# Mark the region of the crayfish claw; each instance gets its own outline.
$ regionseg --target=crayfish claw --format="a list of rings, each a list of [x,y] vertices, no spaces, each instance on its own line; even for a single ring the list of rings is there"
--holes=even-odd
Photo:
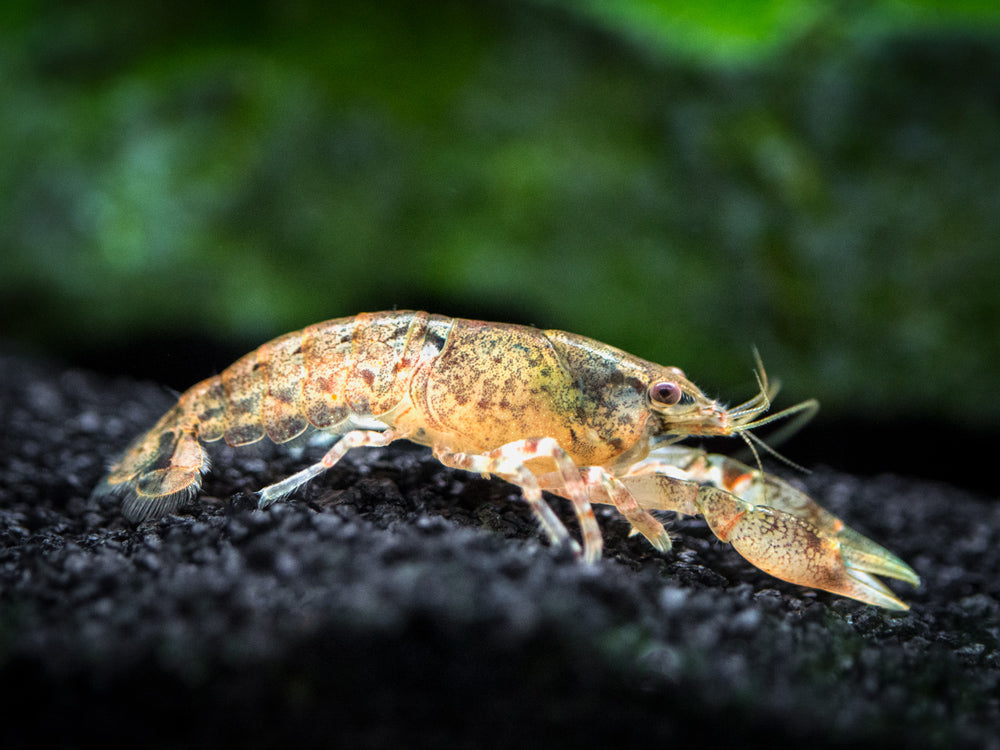
[[[782,580],[823,590],[889,609],[905,610],[909,607],[894,595],[875,575],[882,575],[919,585],[919,576],[903,562],[883,548],[844,526],[835,533],[797,515],[771,507],[754,504],[714,487],[700,487],[698,491],[698,505],[716,536],[732,544],[739,553],[758,568]]]

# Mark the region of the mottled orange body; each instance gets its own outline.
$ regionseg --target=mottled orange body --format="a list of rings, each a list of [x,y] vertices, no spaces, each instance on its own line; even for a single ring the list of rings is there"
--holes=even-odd
[[[420,312],[394,311],[330,320],[275,339],[237,361],[219,375],[192,386],[149,432],[132,443],[96,492],[122,493],[126,515],[136,521],[169,512],[198,489],[209,460],[201,444],[222,439],[236,447],[267,438],[283,444],[313,427],[339,438],[321,461],[260,492],[262,508],[335,464],[350,448],[383,445],[400,438],[431,447],[439,460],[450,466],[506,479],[519,486],[552,541],[578,547],[542,497],[542,489],[570,498],[580,522],[586,561],[600,557],[602,538],[590,503],[612,503],[657,549],[669,550],[670,538],[650,509],[704,515],[713,531],[759,567],[776,576],[891,608],[907,608],[873,575],[882,575],[919,583],[915,573],[891,553],[859,535],[790,485],[731,460],[672,444],[688,435],[735,435],[789,413],[815,407],[812,401],[760,420],[773,395],[761,371],[759,396],[731,410],[708,398],[676,368],[651,363],[604,344],[566,332],[450,318]]]

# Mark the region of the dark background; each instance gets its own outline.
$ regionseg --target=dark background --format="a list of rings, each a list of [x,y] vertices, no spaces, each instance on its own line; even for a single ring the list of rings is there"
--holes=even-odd
[[[845,469],[917,473],[991,490],[981,467],[996,452],[1000,402],[1000,36],[992,3],[791,2],[673,2],[671,13],[650,2],[391,2],[379,3],[17,3],[5,4],[0,59],[0,340],[3,346],[106,372],[148,378],[180,391],[272,337],[324,319],[394,307],[560,328],[600,339],[651,360],[681,367],[708,392],[735,404],[753,393],[751,346],[786,387],[781,404],[816,396],[822,415],[786,449],[800,462],[824,461]]]

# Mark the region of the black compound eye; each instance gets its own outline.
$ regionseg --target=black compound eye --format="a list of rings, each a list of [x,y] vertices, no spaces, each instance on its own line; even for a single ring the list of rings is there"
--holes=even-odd
[[[659,404],[668,405],[673,405],[678,403],[682,397],[682,392],[680,387],[677,383],[670,381],[660,381],[651,385],[649,389],[649,396],[652,401]]]

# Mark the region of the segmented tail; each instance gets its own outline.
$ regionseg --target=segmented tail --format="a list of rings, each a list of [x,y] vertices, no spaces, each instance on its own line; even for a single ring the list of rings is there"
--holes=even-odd
[[[182,409],[175,407],[166,414],[155,427],[135,441],[125,452],[121,459],[112,466],[107,476],[94,490],[94,495],[114,494],[123,498],[123,513],[129,519],[136,522],[173,512],[180,504],[195,495],[200,488],[201,476],[209,467],[208,455],[202,447],[194,428],[180,426]]]
[[[279,444],[290,441],[312,427],[332,433],[343,432],[394,410],[407,396],[416,365],[439,355],[453,325],[453,319],[408,311],[392,311],[331,320],[274,339],[236,361],[221,373],[189,388],[151,430],[133,442],[95,491],[97,495],[115,494],[122,497],[124,514],[131,520],[141,520],[171,512],[200,489],[201,477],[208,469],[209,459],[201,444],[223,439],[233,448],[254,443],[266,437]]]

